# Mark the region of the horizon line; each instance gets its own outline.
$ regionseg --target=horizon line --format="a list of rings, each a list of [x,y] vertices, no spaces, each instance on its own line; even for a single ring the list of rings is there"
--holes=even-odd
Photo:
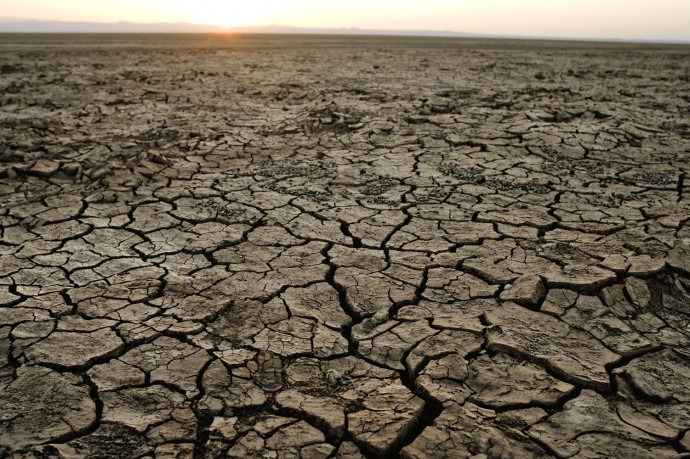
[[[593,42],[618,42],[652,44],[690,44],[690,39],[643,38],[589,37],[530,35],[506,35],[495,33],[487,33],[465,32],[442,29],[395,29],[381,28],[373,29],[357,27],[307,27],[275,24],[263,25],[253,25],[225,26],[178,21],[174,22],[141,22],[122,20],[112,22],[94,21],[67,21],[0,17],[0,34],[138,34],[207,34],[212,33],[257,35],[262,34],[285,35],[348,35],[337,32],[351,32],[349,35],[370,36],[384,35],[405,37],[470,38],[540,40],[553,40]],[[197,27],[210,30],[191,31],[187,30],[151,31],[140,30],[134,31],[95,31],[69,30],[69,25],[92,26],[102,25],[109,26],[128,25],[141,27],[152,26],[160,27],[169,26]],[[18,26],[26,24],[41,24],[64,25],[66,30],[1,30],[5,27]],[[251,30],[266,29],[286,29],[295,31],[269,32],[261,32]]]

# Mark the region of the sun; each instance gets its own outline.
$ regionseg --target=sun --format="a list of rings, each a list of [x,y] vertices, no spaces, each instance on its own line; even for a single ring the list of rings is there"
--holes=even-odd
[[[251,1],[215,0],[197,0],[191,3],[187,16],[194,22],[225,27],[256,25],[258,21],[261,21],[266,9],[264,4],[255,0]]]

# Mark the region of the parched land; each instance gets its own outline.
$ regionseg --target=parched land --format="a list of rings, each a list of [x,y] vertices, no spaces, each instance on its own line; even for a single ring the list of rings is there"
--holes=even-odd
[[[41,458],[329,458],[395,457],[416,458],[673,458],[690,454],[690,47],[679,46],[354,37],[58,36],[0,36],[0,457]]]

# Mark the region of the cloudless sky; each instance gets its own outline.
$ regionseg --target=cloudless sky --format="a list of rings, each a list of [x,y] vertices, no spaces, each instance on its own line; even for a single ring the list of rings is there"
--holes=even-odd
[[[189,22],[227,26],[260,25],[283,25],[309,27],[353,27],[373,29],[440,30],[490,34],[590,38],[624,38],[690,40],[690,0],[415,0],[149,0],[0,0],[0,16],[48,20],[115,22],[122,20],[134,22]]]

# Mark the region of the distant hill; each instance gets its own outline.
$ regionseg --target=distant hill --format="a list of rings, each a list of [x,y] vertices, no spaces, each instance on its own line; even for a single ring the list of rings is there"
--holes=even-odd
[[[0,17],[0,33],[245,33],[268,34],[323,34],[346,35],[429,36],[462,37],[480,37],[489,35],[469,34],[447,31],[395,30],[373,30],[353,28],[306,28],[274,25],[224,28],[215,26],[186,23],[135,23],[123,21],[112,23],[47,21],[8,18]]]
[[[0,33],[7,33],[215,33],[227,31],[224,28],[214,26],[185,23],[135,23],[123,21],[114,23],[80,22],[47,21],[31,20],[14,20],[7,18],[0,18]]]
[[[395,36],[426,36],[449,37],[490,37],[493,35],[462,33],[464,32],[442,31],[412,30],[394,30],[372,29],[348,28],[308,28],[274,25],[269,26],[260,26],[234,27],[226,30],[235,33],[250,33],[273,34],[300,34],[339,35],[372,35]]]
[[[0,33],[170,33],[174,34],[185,33],[229,33],[262,34],[347,35],[351,36],[360,35],[438,37],[492,38],[515,39],[533,39],[622,42],[671,43],[686,44],[690,42],[673,40],[644,40],[605,38],[583,38],[478,34],[449,31],[364,29],[356,28],[307,28],[275,25],[265,26],[254,26],[226,28],[215,26],[180,22],[176,23],[136,23],[124,21],[112,23],[46,21],[0,17]]]

